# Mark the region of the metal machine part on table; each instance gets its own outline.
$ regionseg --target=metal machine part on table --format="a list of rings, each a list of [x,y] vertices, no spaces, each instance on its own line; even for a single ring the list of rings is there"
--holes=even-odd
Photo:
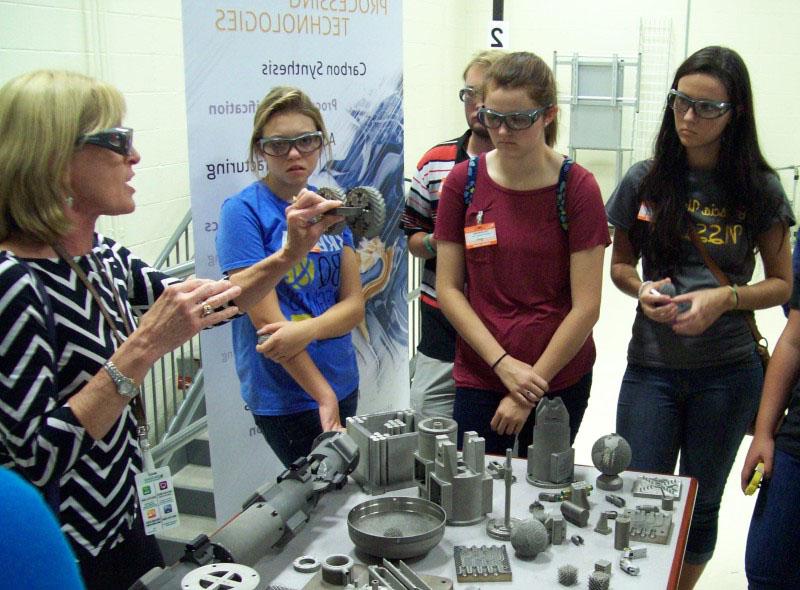
[[[453,586],[452,580],[448,578],[416,573],[401,560],[395,565],[384,559],[382,566],[372,566],[368,567],[358,563],[354,563],[351,570],[352,581],[351,586],[354,590],[370,590],[375,587],[391,590],[431,590],[452,590]],[[334,590],[338,587],[323,580],[321,572],[317,572],[304,586],[302,590]]]
[[[672,512],[662,512],[656,507],[652,509],[640,507],[633,509],[625,509],[624,515],[630,519],[630,540],[659,544],[668,544],[673,524],[672,516]]]
[[[182,579],[180,586],[181,590],[204,590],[212,588],[235,590],[258,590],[260,582],[260,576],[253,568],[235,563],[216,563],[199,567],[185,574]]]
[[[505,545],[482,546],[454,546],[454,553],[455,568],[458,582],[512,582],[512,572]]]
[[[511,508],[512,464],[512,449],[507,449],[506,454],[506,460],[504,474],[505,501],[503,518],[495,518],[491,519],[487,522],[486,529],[488,535],[493,538],[501,540],[510,540],[513,527],[521,522],[519,518],[511,518],[510,514]]]
[[[560,397],[550,398],[542,398],[537,405],[532,444],[528,446],[527,481],[538,487],[553,488],[566,486],[574,480],[574,450],[570,444],[569,414]]]
[[[341,488],[359,461],[359,449],[345,433],[329,432],[319,436],[310,455],[297,460],[272,483],[266,484],[258,490],[242,505],[244,510],[209,537],[202,535],[189,544],[183,557],[175,564],[165,569],[155,568],[143,576],[132,586],[132,590],[155,590],[176,588],[179,580],[198,566],[221,562],[230,562],[253,566],[271,547],[282,547],[291,540],[310,518],[311,509],[316,505],[321,495],[330,490]]]
[[[433,471],[428,473],[427,498],[444,508],[447,515],[447,525],[469,525],[479,522],[491,511],[493,499],[493,480],[485,469],[485,440],[475,432],[465,432],[463,442],[463,452],[457,452],[455,443],[446,435],[437,435],[436,440],[436,457]]]
[[[593,445],[591,453],[593,464],[601,473],[596,480],[596,484],[599,490],[614,491],[622,489],[623,481],[619,474],[629,466],[632,456],[632,452],[629,444],[623,437],[616,433],[612,433],[598,438]]]
[[[347,433],[359,448],[360,454],[360,461],[352,476],[365,492],[372,495],[378,495],[394,490],[414,486],[414,455],[419,447],[418,440],[419,436],[414,411],[409,410],[382,412],[351,417],[346,420]]]
[[[426,499],[409,497],[382,497],[369,500],[356,506],[348,513],[347,524],[350,537],[356,547],[367,554],[390,559],[403,559],[423,555],[438,544],[444,535],[446,514],[442,507]]]
[[[430,474],[434,471],[437,454],[437,441],[441,435],[456,445],[457,424],[454,420],[444,417],[429,417],[419,421],[417,426],[418,436],[418,450],[414,452],[414,478],[420,497],[430,499],[428,487]]]
[[[680,500],[681,496],[682,488],[680,479],[674,477],[656,476],[651,476],[641,475],[634,481],[632,491],[633,496],[647,498],[660,499],[664,497],[671,497],[675,500]]]

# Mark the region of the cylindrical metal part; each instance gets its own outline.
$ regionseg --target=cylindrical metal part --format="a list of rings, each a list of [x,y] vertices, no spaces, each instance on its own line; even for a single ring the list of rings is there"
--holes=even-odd
[[[561,512],[566,520],[580,527],[585,527],[588,523],[590,511],[575,504],[570,501],[564,501],[561,505]]]
[[[614,548],[617,550],[623,550],[630,545],[630,533],[631,519],[626,516],[618,516],[615,522],[615,533]]]
[[[322,565],[322,580],[328,583],[339,586],[344,586],[351,582],[351,571],[354,564],[353,560],[349,556],[342,554],[336,554],[326,557]]]
[[[512,472],[512,449],[508,448],[506,452],[505,479],[505,511],[504,520],[506,528],[510,531],[511,527],[511,518],[510,514],[511,510],[511,490],[513,473]]]
[[[418,425],[419,443],[419,453],[420,457],[430,460],[435,460],[436,456],[436,437],[439,435],[446,435],[456,445],[457,428],[457,424],[454,420],[444,417],[431,417],[421,420]]]

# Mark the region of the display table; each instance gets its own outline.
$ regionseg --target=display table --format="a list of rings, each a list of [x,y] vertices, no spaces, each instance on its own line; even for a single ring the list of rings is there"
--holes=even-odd
[[[495,480],[493,491],[493,512],[479,524],[461,527],[447,526],[442,541],[427,554],[405,562],[417,573],[451,578],[455,588],[477,587],[518,588],[559,588],[557,568],[569,564],[578,569],[578,588],[586,588],[588,579],[598,560],[607,560],[612,564],[611,588],[618,590],[638,588],[657,589],[676,588],[696,493],[696,481],[690,478],[681,478],[681,497],[673,506],[673,528],[667,545],[631,541],[632,546],[647,547],[647,557],[632,561],[640,570],[639,576],[630,576],[619,568],[621,552],[614,549],[614,521],[608,521],[613,533],[605,535],[594,532],[600,513],[609,510],[623,511],[605,500],[607,492],[597,489],[595,480],[599,472],[592,467],[576,466],[576,480],[584,480],[595,487],[589,497],[591,516],[586,528],[567,523],[566,542],[560,545],[551,545],[533,559],[516,558],[511,543],[496,540],[486,535],[486,521],[490,518],[504,518],[505,489],[503,480]],[[349,555],[355,562],[370,565],[380,563],[380,559],[365,554],[355,548],[348,534],[347,515],[354,506],[375,496],[367,495],[351,480],[342,490],[331,492],[323,496],[303,529],[280,551],[272,551],[254,566],[261,576],[261,588],[271,585],[301,590],[311,579],[313,575],[296,572],[291,564],[300,555],[310,555],[321,562],[331,554]],[[512,582],[479,582],[457,583],[453,555],[455,545],[477,546],[506,544],[513,577]],[[511,490],[511,516],[523,519],[530,518],[529,505],[545,490],[531,485],[525,480],[526,460],[514,458],[512,467],[517,480]],[[661,506],[659,500],[635,497],[631,493],[634,482],[642,473],[628,471],[621,474],[624,481],[623,489],[614,493],[626,499],[626,509],[646,504]],[[541,502],[551,514],[560,514],[560,505],[556,502]],[[388,493],[397,496],[417,496],[415,487]],[[569,538],[576,533],[584,539],[584,544],[576,547]]]

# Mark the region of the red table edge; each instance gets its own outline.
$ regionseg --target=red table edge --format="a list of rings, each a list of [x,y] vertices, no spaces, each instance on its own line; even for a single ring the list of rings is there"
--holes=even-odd
[[[687,538],[691,523],[696,496],[697,488],[697,479],[690,477],[689,485],[681,523],[678,533],[673,561],[671,566],[667,584],[667,590],[675,590],[678,584],[682,567]]]

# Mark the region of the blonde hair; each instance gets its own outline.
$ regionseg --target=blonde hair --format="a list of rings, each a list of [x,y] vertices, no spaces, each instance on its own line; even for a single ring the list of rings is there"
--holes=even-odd
[[[523,89],[533,101],[542,106],[557,106],[557,94],[555,76],[547,63],[538,56],[529,52],[516,52],[507,54],[493,64],[487,72],[484,81],[484,94],[491,88],[500,88]],[[558,125],[557,112],[545,130],[545,141],[548,146],[553,147],[556,141]]]
[[[489,49],[480,51],[473,56],[466,66],[462,75],[462,79],[466,80],[467,75],[470,69],[477,66],[482,68],[489,69],[496,61],[508,54],[506,51],[498,49]]]
[[[297,88],[286,86],[278,86],[271,89],[261,101],[256,110],[254,117],[253,128],[249,144],[249,161],[250,169],[256,173],[259,168],[259,161],[262,157],[259,141],[262,137],[263,128],[273,116],[279,113],[290,112],[299,113],[313,119],[317,131],[322,131],[323,139],[323,145],[327,146],[328,157],[330,158],[330,148],[328,134],[320,110],[305,93]]]
[[[121,124],[125,109],[124,99],[118,90],[106,83],[75,72],[51,70],[38,70],[13,78],[0,88],[0,242],[15,234],[43,243],[51,243],[67,234],[70,228],[63,210],[65,199],[69,195],[68,168],[80,136]]]

